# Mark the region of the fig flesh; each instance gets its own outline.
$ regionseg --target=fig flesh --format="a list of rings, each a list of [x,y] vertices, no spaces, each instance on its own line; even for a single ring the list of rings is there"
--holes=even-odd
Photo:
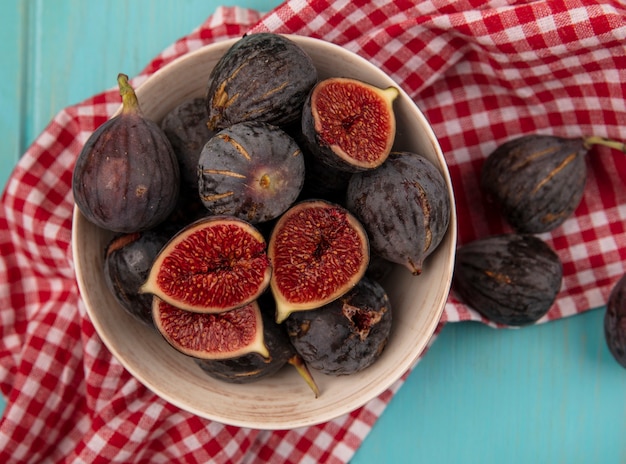
[[[453,283],[453,288],[462,301],[493,322],[505,325],[516,326],[528,325],[537,321],[547,313],[553,304],[560,289],[562,280],[562,265],[558,256],[544,241],[533,235],[511,233],[493,236],[473,241],[462,246],[457,250]]]
[[[374,363],[382,354],[390,335],[392,323],[392,313],[389,299],[382,286],[375,281],[364,277],[357,285],[342,297],[315,310],[292,313],[285,322],[292,343],[309,367],[330,375],[348,375],[361,371]]]
[[[407,152],[393,152],[382,166],[375,170],[355,174],[351,177],[346,194],[346,206],[361,222],[367,231],[372,252],[389,261],[403,265],[415,275],[422,273],[423,261],[436,249],[447,231],[450,219],[450,194],[442,175],[432,162],[419,154]]]
[[[100,227],[115,232],[129,233],[150,229],[164,221],[175,208],[179,194],[180,178],[178,162],[168,138],[157,124],[143,116],[134,91],[125,74],[119,74],[118,83],[123,103],[122,112],[107,121],[92,133],[78,156],[73,172],[72,186],[75,203],[87,220]]]
[[[172,229],[160,227],[147,231],[116,235],[108,244],[105,251],[104,268],[105,283],[119,304],[130,314],[145,325],[153,326],[152,313],[152,295],[141,293],[139,290],[147,278],[154,260],[162,248],[176,232]]]
[[[263,322],[259,306],[256,301],[235,309],[217,314],[206,314],[187,311],[173,306],[157,297],[153,297],[153,319],[156,327],[169,344],[179,351],[189,356],[200,359],[226,359],[245,355],[249,353],[256,353],[268,359],[270,355],[264,341]]]
[[[180,309],[204,313],[216,313],[230,310],[250,303],[263,293],[269,284],[271,273],[270,262],[266,252],[266,241],[259,231],[249,223],[233,217],[223,216],[209,216],[192,223],[175,235],[163,248],[152,265],[149,276],[139,291],[152,294]]]
[[[310,90],[317,81],[317,71],[309,55],[297,44],[283,35],[272,33],[257,33],[246,35],[239,40],[220,58],[209,77],[206,95],[208,118],[208,127],[212,130],[219,130],[240,122],[255,120],[281,126],[297,120],[300,116],[303,104]]]
[[[393,102],[399,94],[398,89],[393,86],[383,89],[352,78],[331,77],[323,80],[316,84],[305,102],[302,114],[302,133],[308,148],[320,162],[333,168],[350,172],[355,172],[374,169],[384,163],[392,148],[395,137],[396,125]]]
[[[268,248],[268,255],[272,263],[273,270],[270,286],[276,302],[276,319],[280,324],[291,312],[308,310],[322,306],[341,296],[351,289],[364,275],[369,262],[369,245],[366,233],[358,220],[343,207],[323,200],[304,200],[294,205],[283,214],[276,223],[272,231]]]
[[[570,139],[556,136],[532,134],[518,137],[502,144],[487,157],[481,172],[481,185],[488,198],[494,202],[507,222],[516,232],[537,234],[550,231],[561,225],[577,208],[583,196],[587,177],[586,155],[592,145],[603,145],[625,151],[624,144],[598,137],[576,138]]]
[[[216,132],[209,130],[206,124],[208,119],[205,98],[192,98],[184,101],[166,114],[161,123],[161,127],[168,138],[178,159],[181,177],[181,188],[195,192],[198,188],[197,168],[200,154],[205,144]]]
[[[623,275],[614,286],[610,294],[604,317],[604,333],[606,342],[610,352],[618,363],[626,369],[626,275]]]
[[[197,164],[199,193],[203,204],[212,215],[231,215],[255,224],[271,220],[279,216],[296,200],[303,186],[305,171],[303,155],[295,141],[281,129],[275,126],[260,122],[246,122],[236,124],[220,131],[208,141],[202,150]]]

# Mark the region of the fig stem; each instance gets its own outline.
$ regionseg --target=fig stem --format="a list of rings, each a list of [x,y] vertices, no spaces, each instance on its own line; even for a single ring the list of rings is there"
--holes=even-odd
[[[583,138],[584,146],[588,149],[595,145],[600,145],[604,146],[626,153],[626,143],[598,136],[591,136]]]
[[[119,72],[117,79],[120,94],[122,98],[122,105],[123,103],[122,113],[126,114],[131,113],[137,114],[141,112],[140,111],[139,103],[134,90],[129,83],[129,77],[125,74]]]
[[[381,89],[381,93],[387,101],[389,103],[391,103],[398,97],[399,93],[398,89],[395,87],[391,86],[384,89]]]
[[[315,399],[319,397],[320,391],[304,360],[297,354],[296,354],[289,358],[288,363],[293,366],[311,389],[315,395]]]

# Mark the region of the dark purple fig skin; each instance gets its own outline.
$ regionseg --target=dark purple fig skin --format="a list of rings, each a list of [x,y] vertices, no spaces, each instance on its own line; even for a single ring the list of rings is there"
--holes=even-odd
[[[552,306],[560,289],[562,281],[562,265],[558,256],[544,241],[532,235],[511,233],[493,236],[467,243],[457,250],[453,283],[453,288],[462,301],[495,323],[513,326],[521,326],[534,323],[546,314]]]
[[[276,323],[273,316],[275,310],[271,305],[271,297],[263,296],[259,301],[263,319],[264,340],[270,355],[269,360],[257,353],[250,353],[246,355],[224,360],[211,360],[193,359],[206,374],[214,378],[230,383],[244,384],[251,383],[274,374],[282,368],[296,352],[289,339],[284,325]]]
[[[239,122],[256,120],[278,125],[288,124],[300,118],[302,106],[309,91],[317,81],[317,71],[310,57],[299,45],[282,35],[271,33],[246,34],[230,48],[218,62],[209,77],[206,98],[209,126],[212,130],[223,129]]]
[[[165,220],[175,208],[179,194],[180,178],[178,163],[171,144],[158,124],[142,116],[138,108],[131,111],[125,111],[104,123],[92,133],[79,155],[74,168],[72,184],[74,201],[87,220],[100,227],[115,232],[127,233],[151,229]]]
[[[604,318],[604,333],[606,342],[610,352],[618,363],[626,369],[626,274],[614,285],[609,298]]]
[[[292,344],[309,367],[329,375],[349,375],[363,370],[371,365],[379,358],[387,343],[391,331],[392,321],[392,313],[389,299],[382,286],[375,281],[364,277],[352,290],[338,299],[318,309],[291,313],[285,322]]]
[[[575,211],[583,196],[587,173],[585,155],[588,150],[582,138],[572,139],[543,135],[525,135],[506,142],[489,155],[483,166],[481,174],[481,185],[488,199],[494,202],[509,225],[517,232],[538,234],[550,231],[559,226]]]
[[[371,254],[370,259],[366,273],[366,276],[370,278],[379,282],[383,282],[391,272],[396,266],[396,264],[383,258],[376,254]]]
[[[220,131],[203,147],[198,164],[198,189],[201,200],[210,213],[216,215],[231,215],[255,224],[271,220],[279,216],[298,198],[304,183],[305,170],[303,154],[296,142],[279,127],[260,122],[243,122]]]
[[[186,100],[167,113],[161,123],[161,127],[171,143],[179,163],[181,178],[181,188],[197,192],[198,187],[197,170],[198,162],[202,148],[215,132],[208,129],[207,124],[208,118],[205,98],[198,97]]]
[[[139,293],[139,289],[147,278],[154,259],[161,249],[176,232],[174,228],[160,227],[152,230],[127,234],[118,234],[109,242],[105,250],[104,269],[105,283],[119,304],[130,314],[141,322],[149,326],[153,326],[152,311],[152,303],[153,297],[149,294]]]
[[[448,229],[450,218],[450,196],[443,176],[429,160],[418,154],[406,152],[392,152],[385,163],[376,170],[357,173],[351,177],[346,194],[346,206],[361,221],[367,232],[373,253],[389,261],[403,265],[416,275],[421,272],[424,259],[436,249]]]
[[[305,151],[305,178],[301,198],[315,198],[324,199],[341,205],[345,205],[345,197],[351,173],[333,168],[322,163],[317,160],[309,153]]]

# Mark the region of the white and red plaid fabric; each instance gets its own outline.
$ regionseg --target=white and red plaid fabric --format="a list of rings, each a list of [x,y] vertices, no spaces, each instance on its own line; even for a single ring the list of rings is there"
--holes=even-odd
[[[72,201],[71,176],[74,161],[89,134],[112,115],[121,103],[117,91],[112,89],[60,112],[21,158],[2,196],[0,223],[0,387],[8,403],[0,425],[0,462],[204,462],[341,463],[349,461],[404,379],[360,409],[325,424],[288,431],[259,431],[228,426],[196,417],[163,401],[135,380],[104,347],[87,316],[77,290],[70,246]],[[447,159],[456,195],[460,243],[507,230],[501,218],[487,206],[478,186],[479,170],[485,156],[506,139],[526,133],[543,133],[575,137],[592,134],[626,141],[626,7],[616,1],[465,1],[363,0],[312,1],[290,0],[263,17],[255,11],[222,7],[200,27],[165,50],[132,82],[135,86],[166,63],[190,51],[219,40],[241,36],[245,32],[268,31],[306,35],[337,43],[377,64],[412,96],[432,124]],[[612,285],[626,270],[626,155],[595,147],[588,156],[589,177],[585,195],[573,218],[543,238],[556,250],[564,264],[564,283],[557,302],[542,322],[567,316],[604,305]],[[447,322],[483,319],[450,295],[440,327]]]

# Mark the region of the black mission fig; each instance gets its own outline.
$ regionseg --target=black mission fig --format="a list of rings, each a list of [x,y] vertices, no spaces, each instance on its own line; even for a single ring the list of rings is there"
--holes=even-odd
[[[360,220],[367,232],[372,251],[387,260],[403,265],[416,275],[421,273],[424,259],[435,250],[443,238],[448,228],[450,220],[451,198],[444,178],[432,162],[419,154],[407,152],[392,152],[384,164],[377,169],[354,174],[349,181],[346,197],[347,208]]]
[[[134,91],[125,74],[119,74],[118,83],[123,105],[121,113],[107,121],[94,131],[85,144],[75,164],[72,182],[74,201],[87,220],[100,227],[111,231],[128,233],[150,229],[163,222],[175,208],[179,196],[180,178],[178,163],[171,144],[159,125],[143,116]]]
[[[197,167],[200,154],[205,144],[215,133],[207,127],[208,118],[205,99],[199,97],[185,100],[165,115],[161,123],[161,127],[170,141],[179,162],[181,178],[181,189],[196,192],[198,188]]]
[[[604,334],[607,345],[611,353],[617,362],[626,369],[626,275],[623,275],[614,286],[609,297],[604,318]]]
[[[147,278],[155,258],[163,247],[175,233],[175,229],[171,227],[160,227],[147,231],[124,234],[117,234],[108,244],[105,251],[104,266],[104,273],[105,283],[120,305],[131,315],[146,325],[153,326],[152,313],[152,295],[141,293],[139,290]]]
[[[361,371],[374,363],[380,356],[385,348],[390,335],[392,323],[392,311],[389,299],[382,286],[374,280],[363,277],[355,287],[343,296],[315,310],[292,313],[285,322],[291,341],[308,366],[329,375],[347,375]]]
[[[317,398],[319,394],[319,389],[306,365],[291,343],[284,324],[275,323],[273,305],[271,296],[266,294],[258,300],[261,311],[263,323],[264,341],[269,353],[269,357],[265,357],[257,353],[251,353],[227,359],[216,360],[195,358],[195,362],[208,376],[228,383],[245,384],[254,382],[272,376],[288,365],[294,367],[314,393]]]
[[[534,235],[513,233],[487,237],[470,242],[457,249],[453,283],[453,289],[463,302],[477,311],[492,322],[513,326],[521,326],[534,323],[546,314],[552,306],[560,289],[562,280],[562,265],[558,256],[550,246]]]
[[[304,101],[310,90],[317,81],[317,71],[309,55],[297,44],[283,35],[271,33],[257,33],[244,35],[223,55],[210,74],[207,88],[206,99],[208,118],[208,127],[213,130],[223,129],[236,123],[255,120],[283,126],[299,119]]]
[[[209,212],[214,215],[231,215],[255,224],[271,220],[279,216],[295,201],[303,187],[305,174],[304,158],[301,150],[294,140],[279,127],[258,121],[238,123],[220,131],[208,141],[202,150],[198,162],[198,188],[201,201]]]
[[[581,200],[584,192],[587,176],[586,155],[592,145],[605,145],[625,152],[624,144],[598,137],[574,138],[566,138],[548,135],[531,134],[518,137],[502,144],[487,157],[481,172],[481,185],[488,198],[494,202],[509,225],[517,232],[538,234],[550,231],[559,226],[575,211]]]

